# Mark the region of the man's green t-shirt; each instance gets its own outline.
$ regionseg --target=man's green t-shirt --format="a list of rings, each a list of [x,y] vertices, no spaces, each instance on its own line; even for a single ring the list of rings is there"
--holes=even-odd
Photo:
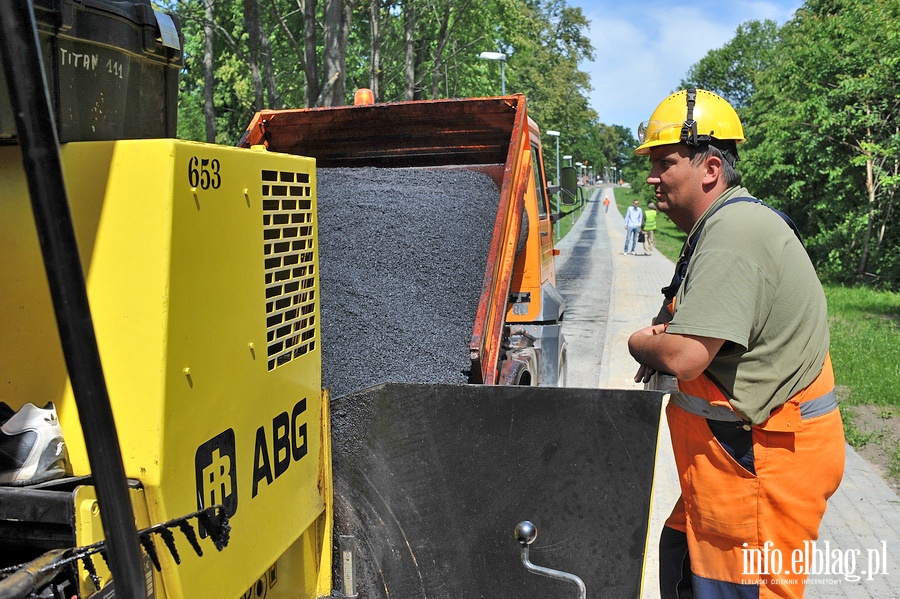
[[[646,231],[654,231],[657,227],[657,211],[653,209],[647,209],[644,213],[644,222],[643,229]]]
[[[805,249],[787,224],[771,209],[753,202],[738,202],[713,213],[717,207],[730,198],[750,196],[746,188],[730,188],[709,207],[700,220],[708,219],[701,233],[682,285],[678,291],[674,316],[667,332],[725,339],[725,343],[706,371],[723,390],[736,411],[754,424],[764,423],[771,411],[811,383],[819,375],[829,347],[827,306],[823,290]]]

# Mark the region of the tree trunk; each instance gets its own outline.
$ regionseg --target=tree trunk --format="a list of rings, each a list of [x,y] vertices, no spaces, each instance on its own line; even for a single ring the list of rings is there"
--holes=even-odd
[[[415,50],[414,77],[415,83],[413,100],[420,100],[424,99],[424,86],[419,83],[419,82],[422,77],[421,73],[426,57],[426,42],[420,39],[416,43]]]
[[[306,59],[304,53],[290,29],[285,21],[283,16],[276,3],[276,0],[271,0],[271,7],[272,13],[278,21],[280,29],[287,38],[297,57],[299,67],[306,75]],[[266,68],[267,85],[270,89],[270,100],[273,108],[280,108],[281,103],[275,78],[274,69],[272,59],[273,54],[271,45],[268,38],[265,38]],[[308,86],[304,86],[304,97],[303,105],[308,107]],[[300,10],[305,13],[305,9],[306,3],[301,0],[298,4],[300,5]]]
[[[277,86],[275,75],[275,71],[272,58],[273,51],[268,34],[261,36],[263,67],[264,65],[265,81],[266,89],[268,97],[268,108],[276,109],[281,108],[280,103],[280,97]]]
[[[866,184],[868,200],[867,223],[857,275],[864,275],[866,271],[875,215],[875,198],[876,200],[874,177],[873,160],[870,155],[866,162]]]
[[[244,26],[248,36],[249,58],[248,65],[250,69],[251,82],[254,93],[254,100],[253,111],[256,112],[263,109],[265,104],[264,89],[259,64],[261,39],[262,35],[259,19],[259,8],[256,0],[243,0]]]
[[[381,67],[381,57],[380,16],[381,0],[370,0],[370,53],[371,59],[369,83],[369,87],[373,94],[375,101],[380,101],[380,96],[379,83]]]
[[[325,0],[324,44],[323,49],[323,77],[324,83],[317,106],[332,106],[342,104],[336,101],[341,90],[340,80],[342,76],[340,49],[343,30],[343,0]]]
[[[346,58],[349,40],[355,0],[345,0],[343,18],[341,23],[339,43],[338,71],[340,75],[333,93],[334,99],[332,105],[337,106],[345,105],[346,101]]]
[[[204,42],[203,70],[204,74],[204,110],[206,129],[206,142],[215,143],[217,134],[216,127],[216,118],[214,100],[214,89],[215,85],[214,72],[214,22],[215,14],[213,0],[207,0],[205,7]]]
[[[319,80],[317,52],[317,25],[316,20],[317,0],[305,0],[304,13],[304,33],[305,69],[307,88],[307,106],[312,107],[318,105],[321,91]]]
[[[405,58],[404,65],[404,100],[411,100],[416,99],[416,69],[417,57],[415,37],[416,19],[415,13],[416,13],[412,0],[406,0],[403,5]]]
[[[431,98],[434,99],[441,97],[440,90],[440,82],[442,77],[443,59],[443,54],[448,41],[449,22],[453,0],[445,0],[444,11],[441,20],[440,27],[432,72],[432,91]]]

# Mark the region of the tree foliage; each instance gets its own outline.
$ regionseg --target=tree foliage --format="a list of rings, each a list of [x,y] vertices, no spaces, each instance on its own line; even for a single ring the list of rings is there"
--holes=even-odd
[[[778,38],[778,26],[773,20],[749,21],[738,27],[734,38],[721,48],[712,50],[703,58],[689,69],[685,79],[680,82],[679,90],[694,86],[716,93],[724,98],[738,110],[747,105],[754,93],[756,86],[756,79],[771,66]]]
[[[179,137],[228,144],[236,143],[255,111],[265,108],[329,106],[351,103],[356,88],[372,88],[377,102],[500,95],[501,64],[477,58],[481,51],[500,51],[507,55],[504,72],[507,93],[523,93],[528,97],[529,113],[544,130],[560,130],[560,153],[577,155],[576,159],[603,166],[614,160],[613,153],[606,147],[598,117],[588,104],[589,78],[577,65],[593,56],[593,48],[586,34],[589,25],[580,8],[570,7],[562,0],[277,0],[169,0],[165,8],[179,16],[185,38],[185,62],[179,98]],[[544,143],[548,172],[555,172],[556,143]]]
[[[773,198],[800,221],[811,254],[823,275],[840,282],[872,282],[895,290],[900,288],[900,257],[897,252],[900,235],[896,222],[900,159],[900,81],[896,75],[900,61],[900,5],[891,0],[809,0],[781,30],[781,39],[771,67],[762,74],[747,111],[748,133],[745,175],[757,192]]]
[[[747,140],[740,148],[742,159],[738,165],[750,190],[790,214],[802,231],[809,252],[824,278],[841,283],[867,283],[893,290],[900,290],[900,229],[897,225],[898,191],[900,184],[900,28],[900,4],[894,0],[808,0],[781,29],[770,22],[749,22],[739,27],[734,38],[722,48],[714,50],[691,68],[681,86],[692,85],[720,93],[739,110]]]

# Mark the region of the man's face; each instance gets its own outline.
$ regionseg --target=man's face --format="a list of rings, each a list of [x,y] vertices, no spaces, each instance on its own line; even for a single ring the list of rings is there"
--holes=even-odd
[[[636,208],[638,208],[639,204],[639,202],[640,201],[636,200],[633,202],[633,206]]]
[[[649,157],[651,165],[651,171],[646,181],[650,185],[654,186],[657,210],[671,216],[675,216],[684,211],[690,209],[695,197],[702,189],[702,181],[704,170],[701,166],[692,165],[687,147],[681,144],[674,144],[654,147],[650,149]]]

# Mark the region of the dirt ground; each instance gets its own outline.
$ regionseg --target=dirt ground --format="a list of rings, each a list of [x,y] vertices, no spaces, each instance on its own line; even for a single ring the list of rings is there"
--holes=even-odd
[[[896,407],[869,405],[852,405],[842,404],[841,409],[846,421],[849,420],[855,432],[855,438],[848,438],[855,446],[857,453],[869,462],[895,492],[900,493],[900,411]],[[894,462],[893,473],[891,469],[892,458]]]

